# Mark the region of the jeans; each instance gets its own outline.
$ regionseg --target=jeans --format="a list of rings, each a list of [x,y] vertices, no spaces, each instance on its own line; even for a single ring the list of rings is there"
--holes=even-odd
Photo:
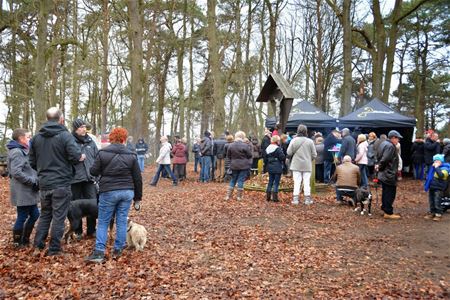
[[[197,173],[198,171],[198,165],[199,163],[201,167],[200,161],[201,157],[197,157],[196,155],[194,162],[194,172]]]
[[[429,192],[429,201],[430,213],[435,214],[443,214],[443,209],[441,205],[442,191],[433,189],[430,189]]]
[[[17,206],[17,218],[13,228],[13,230],[21,230],[24,228],[33,228],[36,221],[38,220],[40,213],[38,208],[37,205],[31,205],[29,206]]]
[[[206,182],[210,181],[211,162],[211,156],[202,156],[201,159],[201,165],[200,178],[200,182]]]
[[[152,185],[156,185],[158,181],[163,169],[169,174],[173,181],[173,183],[177,183],[177,180],[170,167],[170,165],[164,164],[159,164],[157,171],[151,182]]]
[[[367,173],[368,173],[367,165],[363,164],[358,164],[360,172],[361,180],[361,186],[363,187],[367,187],[368,183],[368,177]]]
[[[232,188],[234,188],[237,183],[238,189],[243,189],[244,182],[247,177],[249,170],[245,169],[246,170],[232,170],[232,175],[229,186]]]
[[[325,183],[329,183],[331,176],[331,172],[333,164],[333,161],[330,161],[324,160],[324,181]]]
[[[69,207],[69,204],[72,198],[71,187],[67,186],[65,187],[61,187],[51,190],[40,190],[41,213],[36,230],[34,246],[43,249],[45,246],[45,241],[48,235],[51,226],[50,235],[51,233],[50,239],[49,252],[56,252],[61,251],[61,239],[64,233],[65,225],[64,223],[66,218]]]
[[[395,199],[396,195],[396,186],[394,185],[388,185],[381,181],[382,189],[382,206],[381,208],[385,213],[390,215],[393,214],[393,203]]]
[[[134,195],[134,190],[116,190],[112,191],[101,193],[99,198],[98,213],[98,225],[96,237],[95,250],[105,253],[107,238],[107,234],[109,225],[114,213],[116,214],[116,236],[114,244],[114,250],[121,250],[125,247],[127,231],[127,220],[128,214]]]
[[[137,156],[139,167],[142,173],[143,171],[144,173],[144,167],[145,155],[137,155]]]
[[[348,190],[348,191],[341,190],[337,188],[336,189],[336,197],[337,201],[342,201],[344,196],[351,197],[355,202],[355,197],[356,195],[354,190],[352,191]]]
[[[270,173],[269,171],[269,181],[267,187],[266,192],[271,192],[272,190],[274,193],[278,193],[281,176],[281,174],[279,173]],[[272,189],[273,187],[273,190]]]
[[[414,178],[417,180],[423,180],[424,178],[424,166],[426,166],[422,163],[423,164],[414,164]]]
[[[310,183],[311,176],[311,172],[307,172],[293,171],[294,188],[293,195],[297,197],[300,193],[302,183],[303,181],[303,185],[304,195],[306,196],[310,196],[311,192]]]

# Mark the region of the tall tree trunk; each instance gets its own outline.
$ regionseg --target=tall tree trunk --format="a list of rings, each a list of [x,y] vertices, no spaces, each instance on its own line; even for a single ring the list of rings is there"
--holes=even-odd
[[[209,62],[211,69],[211,74],[213,85],[214,124],[213,127],[215,132],[220,133],[224,131],[225,115],[225,104],[223,92],[223,81],[221,69],[221,59],[219,53],[219,47],[217,38],[216,15],[216,0],[208,0],[207,3],[207,34],[208,40]]]
[[[46,121],[46,112],[48,104],[47,104],[45,92],[46,75],[46,56],[45,58],[47,47],[47,28],[49,5],[48,0],[39,0],[39,6],[37,32],[38,37],[36,49],[35,67],[34,74],[35,79],[34,84],[34,98],[37,129]]]
[[[352,39],[352,28],[350,16],[351,6],[351,0],[343,0],[342,21],[341,21],[343,28],[343,58],[344,70],[342,99],[339,116],[343,116],[348,114],[351,110],[351,100],[352,78]]]
[[[187,20],[187,0],[184,0],[183,6],[183,10],[182,37],[179,43],[179,47],[177,47],[177,63],[178,75],[177,73],[178,78],[179,100],[179,132],[181,138],[185,135],[184,127],[185,121],[185,106],[184,87],[183,70],[184,66],[183,64],[184,60],[185,48],[185,43],[187,30],[186,26]]]
[[[194,26],[194,22],[192,14],[190,14],[190,27],[189,50],[189,93],[187,117],[186,128],[186,134],[188,141],[188,145],[192,144],[191,143],[190,141],[193,115],[192,110],[193,99],[194,85],[194,78],[193,55],[193,50],[194,42],[193,37],[195,30]]]
[[[72,91],[71,92],[71,108],[70,110],[71,114],[71,118],[74,119],[78,116],[79,110],[79,94],[78,92],[79,88],[78,81],[79,83],[78,74],[79,55],[78,52],[78,45],[73,45],[73,59],[72,66],[71,87]],[[72,24],[73,38],[78,39],[78,0],[72,0]]]
[[[142,0],[128,0],[128,10],[130,23],[129,28],[132,42],[131,45],[130,57],[131,67],[131,110],[130,112],[131,126],[130,130],[133,136],[137,138],[141,137],[143,132],[142,127],[142,91],[143,87],[142,82],[143,74],[143,53],[142,46],[143,30],[141,21],[142,7]]]
[[[325,111],[326,109],[324,106],[322,90],[324,89],[324,66],[322,38],[323,38],[323,28],[321,10],[321,4],[322,6],[321,0],[316,0],[316,7],[317,29],[317,44],[316,48],[317,60],[317,75],[316,90],[315,92],[316,96],[315,101],[315,105]]]
[[[108,7],[109,0],[103,0],[102,12],[103,14],[102,39],[103,56],[102,57],[102,80],[101,101],[100,99],[101,107],[101,132],[102,134],[106,133],[107,123],[107,118],[108,96],[108,80],[109,76],[108,69],[108,63],[109,41],[109,31],[110,27],[109,22],[109,5]]]

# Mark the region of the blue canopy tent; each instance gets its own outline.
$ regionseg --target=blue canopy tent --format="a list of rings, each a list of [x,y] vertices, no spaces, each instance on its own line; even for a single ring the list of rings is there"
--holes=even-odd
[[[286,131],[292,132],[296,132],[297,128],[299,124],[303,124],[307,126],[309,130],[319,131],[323,132],[327,132],[334,128],[336,128],[337,124],[335,119],[307,101],[308,100],[303,100],[298,103],[292,107],[291,113],[286,124]],[[266,119],[265,126],[268,128],[273,128],[276,124],[276,119],[274,117]]]
[[[416,119],[411,117],[405,116],[397,112],[391,108],[385,103],[376,98],[370,101],[370,102],[346,116],[338,119],[338,127],[342,129],[346,127],[354,131],[355,136],[359,133],[364,133],[375,132],[378,137],[382,134],[388,134],[389,131],[394,129],[400,132],[404,139],[400,140],[402,152],[403,166],[409,166],[411,159],[411,152],[412,140],[416,123]]]

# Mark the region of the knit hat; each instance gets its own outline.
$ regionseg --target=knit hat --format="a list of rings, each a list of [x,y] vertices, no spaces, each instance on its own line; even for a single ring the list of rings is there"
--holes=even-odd
[[[444,155],[442,154],[437,154],[433,156],[433,161],[439,161],[443,163],[445,161],[444,159]]]
[[[73,130],[77,130],[79,128],[84,125],[86,125],[86,122],[83,120],[79,118],[75,119],[72,123],[73,127]]]
[[[209,131],[205,131],[204,134],[204,136],[209,137],[211,136],[211,133]]]
[[[443,141],[444,146],[445,145],[450,144],[450,138],[444,138]]]

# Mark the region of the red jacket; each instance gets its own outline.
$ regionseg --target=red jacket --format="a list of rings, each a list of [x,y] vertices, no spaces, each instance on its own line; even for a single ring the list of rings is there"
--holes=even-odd
[[[186,147],[184,144],[180,143],[176,143],[173,148],[172,151],[173,156],[172,163],[175,164],[185,164],[187,163],[186,152]]]

